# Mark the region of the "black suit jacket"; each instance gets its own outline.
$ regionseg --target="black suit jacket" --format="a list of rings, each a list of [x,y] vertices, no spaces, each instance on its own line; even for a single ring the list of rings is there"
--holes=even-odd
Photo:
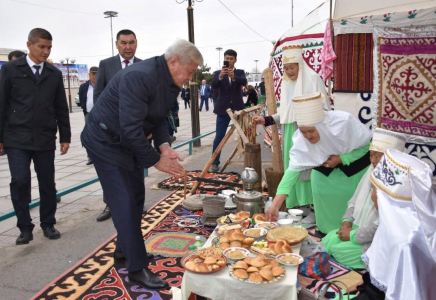
[[[136,163],[146,168],[153,166],[159,161],[160,155],[150,144],[146,137],[151,133],[153,137],[154,143],[157,148],[164,143],[169,142],[168,128],[166,118],[178,96],[181,89],[174,84],[165,59],[163,55],[139,62],[120,71],[113,77],[88,116],[86,124],[81,136],[82,142],[85,147],[106,162],[126,169],[130,171],[134,170]]]
[[[220,81],[219,78],[220,70],[214,72],[214,76],[213,80],[211,84],[214,89],[219,89],[219,93],[214,108],[214,113],[220,115],[227,115],[226,110],[232,106],[234,110],[241,110],[245,108],[244,101],[243,103],[242,87],[246,85],[247,81],[244,70],[236,69],[234,70],[235,80],[230,83],[229,78],[226,74]]]
[[[81,108],[82,108],[85,115],[90,112],[86,112],[87,96],[90,83],[90,80],[89,80],[84,83],[80,85],[79,90],[79,99]]]
[[[105,87],[107,86],[110,80],[114,77],[116,73],[122,70],[121,60],[119,54],[114,56],[100,61],[99,68],[94,89],[94,96],[93,100],[95,104]],[[134,57],[134,64],[142,60]]]
[[[37,82],[33,72],[26,60],[26,55],[16,60],[4,64],[0,78],[0,142],[6,147],[40,151],[56,150],[56,133],[59,128],[60,143],[71,143],[71,136],[69,114],[62,74],[59,70],[45,61],[42,72]]]

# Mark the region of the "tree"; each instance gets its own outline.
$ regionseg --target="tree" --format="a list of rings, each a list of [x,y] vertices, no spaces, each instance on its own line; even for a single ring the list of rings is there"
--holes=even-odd
[[[204,65],[198,68],[197,69],[195,76],[196,82],[200,85],[203,79],[205,79],[208,84],[210,84],[213,78],[213,73],[210,73],[211,67],[207,66],[207,64]]]

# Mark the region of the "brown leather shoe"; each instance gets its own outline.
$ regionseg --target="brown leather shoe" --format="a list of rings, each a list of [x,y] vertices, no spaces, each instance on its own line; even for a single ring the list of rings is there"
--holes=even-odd
[[[109,206],[106,205],[105,209],[103,210],[97,218],[98,223],[99,222],[104,221],[110,218],[111,218],[111,212]]]

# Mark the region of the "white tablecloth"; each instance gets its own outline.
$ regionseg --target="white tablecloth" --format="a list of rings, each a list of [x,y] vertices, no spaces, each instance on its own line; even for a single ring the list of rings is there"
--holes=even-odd
[[[286,273],[283,279],[277,282],[260,284],[252,284],[240,281],[230,276],[228,266],[218,272],[210,274],[198,274],[187,271],[184,274],[181,287],[183,300],[187,300],[191,292],[201,296],[216,300],[226,300],[230,299],[235,300],[257,299],[270,300],[276,299],[297,300],[297,291],[296,289],[298,266],[285,266]],[[210,246],[212,239],[218,235],[214,232],[205,243],[205,247]],[[300,244],[292,247],[293,252],[298,254],[300,251]]]

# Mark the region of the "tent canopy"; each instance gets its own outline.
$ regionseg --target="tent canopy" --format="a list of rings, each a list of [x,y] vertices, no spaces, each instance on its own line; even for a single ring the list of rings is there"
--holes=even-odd
[[[436,0],[371,0],[367,1],[357,0],[336,0],[334,7],[333,20],[349,19],[349,18],[382,14],[387,13],[403,12],[415,9],[423,9],[432,7],[436,7]]]

